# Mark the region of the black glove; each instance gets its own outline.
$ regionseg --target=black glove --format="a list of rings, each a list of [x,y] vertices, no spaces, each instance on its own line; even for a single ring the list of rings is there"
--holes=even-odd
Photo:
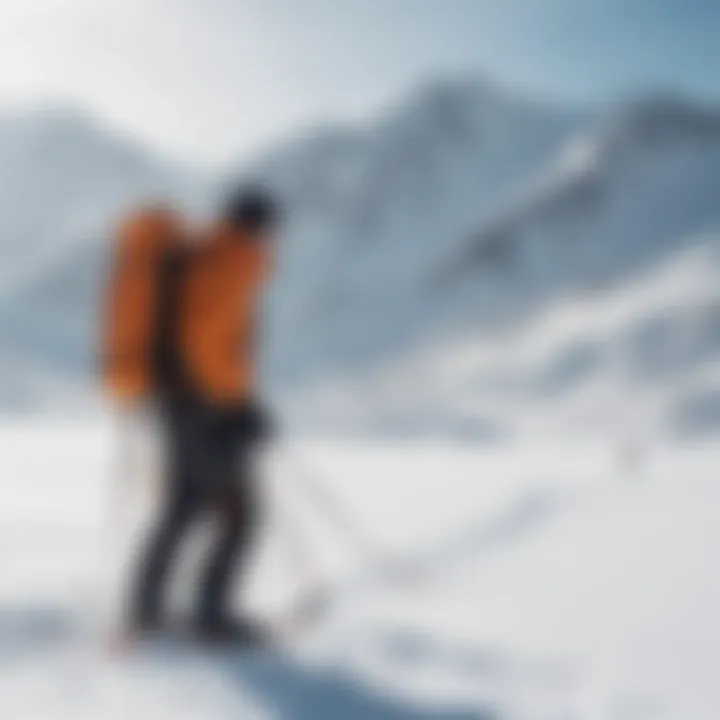
[[[228,411],[224,421],[228,432],[232,434],[237,442],[244,442],[255,444],[269,442],[275,436],[275,427],[272,417],[266,407],[256,401],[249,401]]]

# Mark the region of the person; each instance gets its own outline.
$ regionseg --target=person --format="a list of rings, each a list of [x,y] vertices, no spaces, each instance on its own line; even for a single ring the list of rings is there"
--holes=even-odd
[[[134,387],[144,389],[156,407],[166,446],[166,468],[159,515],[143,549],[131,581],[127,632],[131,638],[161,632],[167,624],[164,604],[168,578],[182,541],[196,520],[209,511],[217,537],[206,557],[197,589],[196,607],[190,624],[200,639],[258,642],[263,634],[259,625],[230,611],[235,576],[244,569],[258,522],[258,494],[251,464],[258,442],[269,433],[269,424],[256,393],[256,331],[261,290],[269,278],[273,240],[278,224],[279,209],[271,194],[252,188],[233,193],[219,220],[192,243],[175,218],[164,217],[164,237],[152,271],[153,291],[144,290],[152,305],[143,335],[146,376],[135,380]]]

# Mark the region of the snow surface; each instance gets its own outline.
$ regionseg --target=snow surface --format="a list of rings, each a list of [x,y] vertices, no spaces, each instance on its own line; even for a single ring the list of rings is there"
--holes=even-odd
[[[289,645],[285,655],[233,656],[167,647],[123,657],[109,656],[100,639],[112,616],[119,573],[137,540],[136,524],[147,510],[154,464],[151,453],[139,457],[123,500],[118,498],[113,436],[108,422],[90,428],[11,423],[0,427],[0,695],[7,720],[83,718],[261,718],[391,720],[483,718],[530,720],[716,720],[720,711],[720,597],[719,450],[710,444],[652,444],[639,462],[624,466],[609,443],[544,439],[478,449],[449,443],[298,441],[264,460],[269,519],[251,577],[249,604],[269,614],[291,602],[301,589],[299,578],[291,582],[280,511],[289,512],[312,545],[310,555],[337,591],[325,622]],[[401,575],[378,572],[350,542],[345,550],[338,529],[323,525],[302,488],[301,467],[338,498],[385,556],[406,569]]]

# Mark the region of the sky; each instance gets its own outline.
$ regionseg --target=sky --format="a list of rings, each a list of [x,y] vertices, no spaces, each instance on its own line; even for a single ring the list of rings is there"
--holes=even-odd
[[[177,158],[210,166],[234,162],[308,126],[366,118],[428,79],[476,74],[560,101],[577,102],[610,98],[642,88],[674,88],[720,101],[720,0],[1,0],[0,17],[0,105],[9,106],[57,102],[90,111],[108,123]]]

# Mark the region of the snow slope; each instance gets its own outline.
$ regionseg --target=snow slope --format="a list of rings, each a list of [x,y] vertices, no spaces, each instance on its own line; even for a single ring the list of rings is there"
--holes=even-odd
[[[602,290],[570,292],[543,305],[518,322],[478,334],[461,331],[402,354],[362,377],[311,387],[296,396],[288,414],[298,428],[333,426],[346,432],[387,436],[448,436],[489,443],[505,438],[564,434],[568,437],[595,437],[609,443],[643,442],[655,436],[694,437],[718,432],[717,400],[720,380],[720,296],[718,286],[720,239],[714,234],[679,242],[676,251]]]
[[[304,443],[294,448],[365,525],[386,552],[411,562],[416,571],[395,584],[366,574],[357,552],[337,561],[337,536],[315,537],[313,554],[340,589],[326,622],[278,658],[211,655],[170,647],[114,660],[102,652],[93,629],[110,607],[105,576],[128,549],[110,554],[104,510],[111,463],[107,427],[84,428],[21,426],[2,427],[0,528],[3,570],[0,580],[0,694],[9,720],[89,717],[359,719],[630,720],[714,720],[720,707],[716,677],[720,664],[719,584],[713,569],[720,558],[720,531],[716,520],[718,453],[712,444],[655,446],[642,472],[622,475],[602,444],[578,443],[571,453],[566,443],[525,444],[481,452],[448,444]],[[253,576],[250,604],[266,608],[288,593],[274,574],[271,548],[277,528],[272,522]],[[279,457],[272,459],[273,516],[282,500],[302,509],[289,495],[294,479]],[[309,523],[307,508],[299,517]]]

